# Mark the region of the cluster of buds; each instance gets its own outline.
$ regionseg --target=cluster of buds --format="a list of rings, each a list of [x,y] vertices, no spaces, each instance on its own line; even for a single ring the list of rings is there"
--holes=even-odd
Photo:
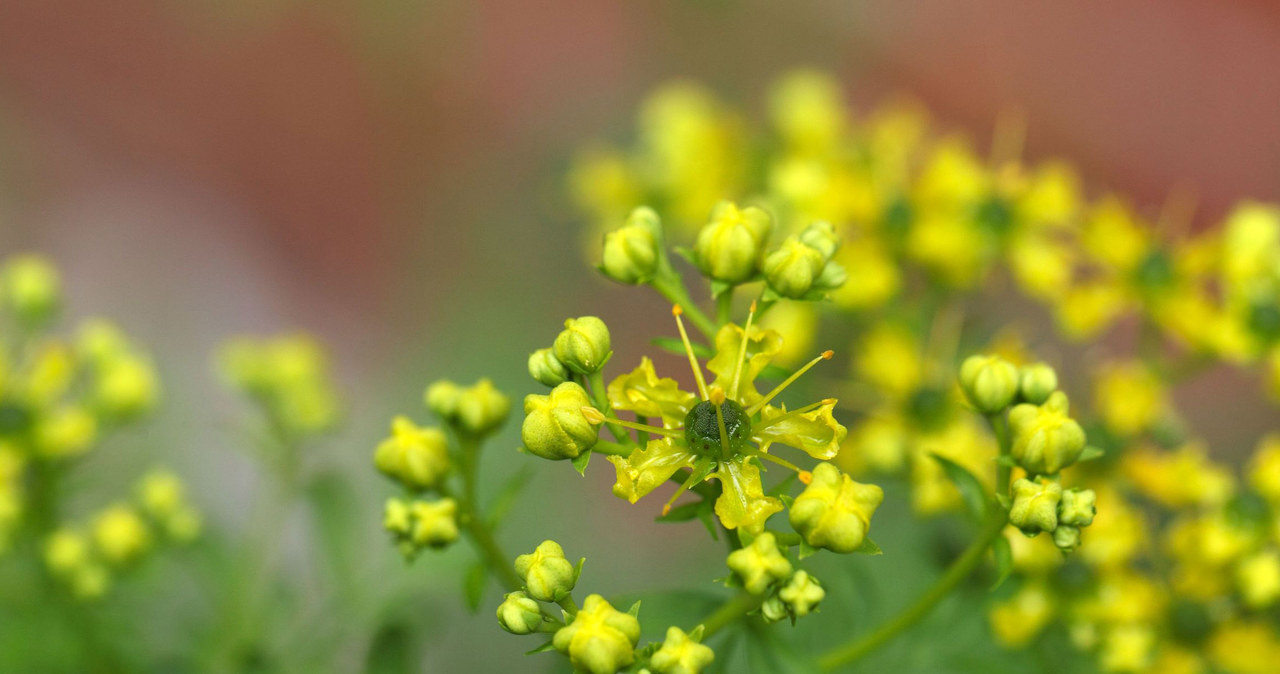
[[[751,594],[761,596],[760,615],[766,622],[775,622],[785,619],[795,620],[813,612],[825,597],[825,591],[818,580],[804,570],[795,570],[772,532],[765,532],[754,538],[748,545],[729,553],[726,562],[732,573],[732,584],[738,585]]]
[[[405,496],[388,498],[384,508],[384,527],[391,535],[406,559],[412,559],[425,548],[441,549],[455,542],[459,536],[460,503],[451,496],[448,481],[461,461],[475,461],[462,454],[478,452],[478,443],[498,429],[509,414],[510,400],[487,379],[481,379],[472,386],[463,387],[445,379],[429,385],[424,394],[424,404],[444,423],[445,428],[419,426],[406,416],[396,416],[391,423],[390,435],[379,444],[374,453],[374,464],[378,471],[403,489]],[[457,440],[457,447],[452,446],[446,427]]]
[[[329,357],[323,346],[313,338],[304,334],[287,334],[263,338],[241,337],[230,339],[222,346],[218,360],[219,372],[228,385],[247,397],[260,408],[267,424],[277,435],[276,441],[286,445],[292,445],[308,438],[331,430],[338,421],[338,402],[330,371]]]
[[[687,633],[678,627],[670,627],[663,642],[638,647],[641,631],[638,615],[639,602],[625,612],[617,610],[599,594],[588,594],[580,608],[572,596],[586,558],[574,564],[566,558],[562,547],[554,541],[545,540],[531,553],[517,556],[514,567],[523,587],[505,595],[496,612],[499,625],[507,632],[518,635],[549,633],[552,640],[537,651],[554,650],[566,656],[575,670],[592,674],[614,674],[634,667],[636,671],[658,674],[697,674],[712,663],[715,653],[700,642],[704,629],[700,626]],[[560,606],[559,616],[553,615],[552,604]]]
[[[61,279],[55,266],[37,255],[16,255],[0,263],[0,550],[7,549],[14,534],[24,526],[40,543],[46,568],[77,598],[97,598],[107,591],[113,574],[126,571],[161,542],[185,543],[198,535],[201,518],[187,500],[181,480],[168,472],[156,471],[143,478],[136,487],[136,500],[121,500],[102,509],[83,523],[64,522],[58,484],[75,459],[91,451],[107,431],[133,424],[155,407],[161,391],[150,357],[113,324],[100,318],[83,321],[70,339],[55,334],[56,320],[63,304]]]
[[[593,404],[584,386],[589,377],[598,375],[612,354],[610,333],[605,323],[595,315],[566,319],[563,330],[556,336],[552,347],[535,351],[529,358],[529,372],[534,379],[553,388],[547,395],[529,394],[524,401],[525,418],[521,431],[523,447],[532,454],[551,460],[576,459],[597,443],[599,433],[598,424],[590,422],[583,410]]]
[[[177,544],[189,542],[197,536],[201,527],[200,517],[186,500],[184,485],[172,473],[156,470],[144,477],[137,485],[135,502],[118,502],[106,507],[91,517],[87,525],[63,525],[48,535],[43,541],[43,556],[46,569],[77,598],[88,600],[99,598],[109,589],[113,575],[125,572],[134,567],[161,542]]]

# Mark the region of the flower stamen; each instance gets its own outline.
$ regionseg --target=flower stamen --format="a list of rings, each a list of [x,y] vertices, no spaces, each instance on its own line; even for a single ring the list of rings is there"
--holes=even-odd
[[[764,452],[755,455],[785,468],[796,472],[799,480],[804,484],[810,484],[812,480],[812,472],[804,470],[792,463],[784,459],[769,454]]]
[[[834,354],[832,350],[827,350],[810,361],[797,371],[790,376],[759,401],[746,410],[749,415],[754,415],[802,375],[822,360],[830,359]]]
[[[736,399],[739,394],[739,387],[740,377],[746,356],[748,342],[749,342],[753,319],[757,309],[757,303],[753,300],[749,308],[749,312],[743,333],[743,337],[732,379],[730,390]]]
[[[673,306],[672,313],[675,318],[681,338],[701,395],[704,400],[709,400],[708,391],[700,366],[694,353],[691,344],[681,317],[684,311],[679,304]]]
[[[607,422],[635,430],[675,438],[683,437],[684,429],[668,429],[620,419],[612,419]],[[586,420],[595,426],[606,422],[606,416],[596,408],[589,406],[584,406],[580,408]]]

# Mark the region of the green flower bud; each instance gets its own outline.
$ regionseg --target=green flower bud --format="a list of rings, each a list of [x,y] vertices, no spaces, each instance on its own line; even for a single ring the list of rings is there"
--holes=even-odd
[[[602,259],[600,270],[611,279],[627,284],[645,283],[653,277],[657,269],[661,252],[662,232],[659,217],[650,207],[640,207],[633,210],[622,227],[605,235]]]
[[[635,658],[634,650],[640,635],[640,624],[634,616],[615,610],[601,595],[593,594],[587,597],[581,609],[570,624],[557,631],[551,644],[560,652],[568,655],[575,670],[595,674],[613,674],[631,665]]]
[[[790,575],[792,567],[789,561],[780,553],[774,534],[765,531],[755,538],[750,545],[731,552],[727,558],[727,566],[739,577],[747,591],[753,594],[762,594],[773,582],[785,579]]]
[[[414,545],[420,547],[443,548],[457,540],[459,533],[456,517],[457,503],[453,498],[444,498],[434,502],[422,501],[415,501],[410,507],[413,524],[410,540]]]
[[[830,223],[825,221],[817,221],[807,226],[799,235],[800,242],[818,251],[825,261],[831,259],[840,245],[840,241],[834,226]]]
[[[412,531],[413,521],[409,503],[401,499],[392,498],[387,500],[384,510],[384,520],[383,525],[386,530],[398,536],[406,536]]]
[[[971,404],[982,414],[994,414],[1002,411],[1012,403],[1019,387],[1019,374],[1016,367],[998,356],[973,355],[966,359],[961,366],[959,380],[961,387]]]
[[[825,592],[818,580],[802,569],[794,573],[783,588],[779,591],[778,596],[787,606],[791,614],[798,618],[806,616],[814,610],[825,597]]]
[[[871,517],[883,499],[883,490],[876,485],[857,483],[832,464],[823,462],[814,468],[811,482],[792,504],[789,515],[791,525],[811,546],[849,554],[862,546],[869,528]]]
[[[1058,520],[1060,524],[1075,527],[1088,527],[1092,522],[1096,513],[1096,495],[1094,491],[1089,489],[1072,488],[1064,491],[1058,509]]]
[[[450,468],[446,437],[440,429],[419,427],[406,417],[398,416],[392,421],[391,436],[380,443],[375,453],[374,462],[377,469],[385,475],[400,482],[410,489],[427,489],[437,487]]]
[[[505,594],[504,601],[498,607],[496,614],[499,625],[507,632],[518,635],[530,634],[537,630],[543,622],[543,617],[539,603],[532,599],[524,591],[518,591]]]
[[[1013,438],[1012,457],[1031,474],[1054,474],[1075,462],[1084,450],[1086,438],[1083,430],[1078,423],[1068,416],[1069,403],[1064,393],[1057,391],[1050,395],[1044,404],[1038,406],[1027,403],[1017,405],[1010,411],[1009,422]]]
[[[730,283],[740,283],[754,276],[766,241],[772,228],[772,219],[766,211],[757,207],[739,208],[730,201],[722,201],[713,208],[710,220],[698,233],[693,252],[695,263],[704,275],[714,280]]]
[[[797,237],[790,237],[776,250],[769,254],[763,262],[762,269],[770,287],[780,295],[795,299],[804,297],[813,287],[815,282],[822,272],[826,262],[821,252],[803,243]]]
[[[462,392],[462,388],[450,380],[439,380],[429,385],[424,394],[424,401],[427,408],[441,419],[447,421],[453,421],[456,415]]]
[[[1046,363],[1035,363],[1021,368],[1019,372],[1019,393],[1022,400],[1028,403],[1039,405],[1044,403],[1047,399],[1058,388],[1058,379],[1055,370]]]
[[[689,635],[679,628],[672,626],[668,630],[664,641],[661,646],[651,657],[649,666],[657,674],[698,674],[714,661],[714,650],[698,642],[695,637]],[[701,629],[694,629],[695,634],[701,633]]]
[[[489,379],[483,378],[474,385],[462,390],[458,398],[456,414],[460,427],[473,435],[480,436],[490,434],[504,422],[510,410],[510,399],[495,388]]]
[[[600,370],[612,354],[610,336],[607,326],[601,319],[593,316],[565,320],[565,329],[556,337],[553,348],[555,357],[566,367],[573,372],[580,374],[592,374]]]
[[[1062,487],[1058,482],[1043,476],[1038,476],[1034,480],[1019,479],[1012,485],[1013,501],[1008,520],[1030,537],[1042,531],[1053,532],[1058,526],[1058,508],[1062,495]]]
[[[590,406],[591,402],[585,390],[575,382],[565,382],[555,387],[548,395],[531,394],[525,397],[524,408],[526,416],[521,429],[521,437],[525,448],[535,455],[552,460],[572,459],[591,448],[598,439],[599,429],[589,421],[582,411],[583,407]]]
[[[531,354],[528,360],[528,367],[530,375],[537,381],[549,387],[555,387],[569,379],[569,374],[566,368],[555,356],[552,348],[542,348]]]
[[[515,561],[515,570],[525,583],[529,596],[541,601],[555,602],[570,594],[576,583],[577,572],[573,564],[565,558],[563,550],[559,544],[549,539],[536,546],[535,552],[517,557]]]
[[[1079,546],[1081,539],[1081,533],[1079,527],[1064,525],[1059,525],[1052,533],[1054,545],[1064,552],[1070,552],[1074,550]]]
[[[789,617],[787,605],[778,596],[771,596],[762,603],[760,609],[761,616],[766,622],[771,623],[779,622]]]
[[[30,325],[38,325],[50,318],[60,308],[61,282],[57,269],[46,259],[36,255],[24,254],[10,257],[0,269],[0,305],[9,308],[22,321]]]

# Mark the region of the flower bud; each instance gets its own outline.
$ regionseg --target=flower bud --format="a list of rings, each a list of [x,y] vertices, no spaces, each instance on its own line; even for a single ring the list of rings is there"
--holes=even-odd
[[[392,421],[391,436],[380,443],[375,453],[374,464],[380,472],[412,489],[429,489],[438,486],[450,468],[446,436],[439,428],[420,428],[406,417],[398,416]]]
[[[98,425],[95,417],[79,406],[70,405],[46,412],[37,419],[33,429],[34,444],[40,455],[51,458],[68,457],[78,455],[88,450],[97,437]]]
[[[653,277],[657,269],[661,250],[662,232],[659,217],[650,207],[640,207],[633,210],[622,227],[605,235],[600,269],[606,276],[621,283],[632,284],[645,283]]]
[[[499,625],[507,632],[518,635],[529,634],[537,630],[543,622],[543,617],[539,603],[532,599],[524,591],[518,591],[505,594],[504,601],[498,607],[496,614]]]
[[[789,561],[780,553],[774,534],[765,531],[755,538],[750,545],[731,552],[727,558],[727,565],[743,583],[744,589],[753,594],[762,594],[773,582],[785,579],[790,575],[792,567]]]
[[[439,380],[429,385],[424,394],[424,401],[427,408],[441,419],[447,421],[451,421],[455,418],[462,393],[462,388],[450,380]]]
[[[518,556],[515,561],[515,571],[524,580],[529,596],[541,601],[556,602],[569,595],[577,582],[577,569],[565,558],[563,550],[559,544],[550,540],[545,540],[531,553]]]
[[[1275,604],[1280,598],[1280,553],[1273,549],[1267,549],[1252,554],[1240,561],[1236,570],[1236,582],[1245,604],[1252,608],[1261,609]]]
[[[109,507],[97,516],[93,524],[92,536],[96,547],[102,558],[114,565],[124,565],[137,559],[150,546],[151,534],[146,524],[138,514],[127,505],[119,504]]]
[[[699,674],[704,668],[709,667],[714,660],[714,652],[711,648],[700,643],[678,627],[673,626],[668,628],[666,637],[660,648],[650,658],[650,668],[657,674]],[[695,634],[700,633],[701,629],[694,629]]]
[[[776,595],[768,598],[761,604],[760,611],[762,617],[766,622],[771,623],[779,622],[789,617],[787,605]]]
[[[525,397],[524,408],[526,416],[521,429],[521,437],[525,448],[535,455],[551,460],[572,459],[591,448],[597,442],[599,430],[597,426],[589,422],[581,410],[585,406],[590,406],[591,402],[585,390],[575,382],[565,382],[555,387],[548,395],[531,394]]]
[[[601,595],[593,594],[587,597],[581,609],[570,624],[557,631],[552,642],[557,650],[568,655],[575,670],[595,674],[614,674],[632,664],[635,658],[634,649],[640,635],[640,624],[634,616],[615,610]]]
[[[1074,527],[1088,527],[1092,522],[1096,513],[1096,493],[1090,489],[1071,488],[1064,491],[1058,509],[1058,521],[1060,525],[1066,525]]]
[[[553,347],[555,356],[567,369],[579,374],[592,374],[600,370],[612,354],[610,336],[607,326],[601,319],[593,316],[586,316],[565,321],[565,328],[556,338]]]
[[[1081,533],[1079,527],[1060,524],[1052,533],[1052,536],[1055,546],[1064,552],[1070,552],[1075,550],[1079,546],[1081,539]]]
[[[840,241],[834,226],[830,223],[825,221],[817,221],[807,226],[799,235],[799,241],[805,245],[819,252],[822,256],[824,262],[831,259],[840,245]]]
[[[19,320],[30,325],[42,324],[55,313],[60,306],[61,283],[57,269],[46,259],[36,255],[25,254],[10,257],[0,269],[0,305],[9,308]]]
[[[1035,363],[1021,368],[1019,372],[1019,392],[1021,399],[1025,402],[1038,405],[1043,404],[1052,393],[1058,389],[1058,379],[1055,370],[1046,363]]]
[[[1038,406],[1027,403],[1017,405],[1009,413],[1009,423],[1013,438],[1012,457],[1031,474],[1054,474],[1075,462],[1083,451],[1085,444],[1085,433],[1078,423],[1068,416],[1069,403],[1064,393],[1057,391],[1050,395],[1044,404]]]
[[[766,211],[757,207],[739,208],[730,201],[722,201],[713,208],[710,220],[698,233],[693,252],[696,265],[704,275],[714,280],[730,283],[741,283],[754,275],[765,243],[772,227],[772,219]]]
[[[973,355],[966,359],[961,366],[959,378],[961,387],[971,404],[982,414],[994,414],[1002,411],[1012,403],[1019,387],[1019,374],[1016,367],[998,356]]]
[[[459,533],[456,519],[457,503],[453,498],[444,498],[433,502],[415,501],[410,506],[410,513],[412,520],[412,529],[409,541],[418,547],[444,548],[458,539]]]
[[[458,399],[457,416],[460,427],[472,435],[483,436],[492,433],[504,422],[510,410],[510,399],[495,388],[491,380],[483,378],[474,385],[462,390]]]
[[[813,287],[815,282],[822,272],[826,262],[821,252],[803,243],[797,237],[790,237],[776,250],[769,254],[763,262],[762,269],[770,287],[780,295],[794,299],[803,298]]]
[[[555,387],[569,379],[569,374],[566,368],[555,356],[552,348],[542,348],[531,354],[528,360],[528,369],[531,376],[537,381],[549,387]]]
[[[154,370],[146,359],[132,354],[123,354],[100,363],[94,379],[92,395],[96,409],[107,419],[124,420],[134,418],[153,407],[157,396],[158,386]]]
[[[802,569],[794,573],[783,588],[779,591],[778,596],[787,606],[791,614],[798,618],[806,616],[814,610],[825,597],[825,592],[818,580]]]
[[[1012,484],[1013,500],[1009,516],[1010,523],[1022,530],[1025,534],[1033,536],[1042,531],[1053,532],[1058,526],[1057,512],[1062,496],[1062,488],[1058,482],[1043,476],[1038,476],[1034,480],[1020,479]]]
[[[842,553],[854,552],[863,544],[873,514],[883,499],[883,490],[876,485],[857,483],[832,464],[823,462],[815,467],[811,482],[792,504],[789,514],[790,523],[809,545]]]

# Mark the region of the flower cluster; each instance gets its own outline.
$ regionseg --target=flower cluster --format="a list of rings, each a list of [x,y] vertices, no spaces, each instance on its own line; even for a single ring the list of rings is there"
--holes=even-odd
[[[323,346],[310,336],[298,333],[261,338],[253,337],[234,338],[224,343],[218,356],[218,369],[224,380],[233,388],[246,396],[259,407],[274,441],[286,445],[291,445],[309,437],[331,430],[338,421],[338,402],[329,370],[329,358]]]
[[[92,599],[105,594],[114,574],[129,569],[161,541],[186,542],[198,535],[201,519],[186,499],[181,481],[171,473],[158,470],[141,479],[133,501],[122,499],[89,516],[84,524],[74,524],[59,488],[78,463],[115,431],[135,423],[153,409],[159,398],[159,381],[148,356],[115,325],[103,319],[84,320],[69,338],[55,332],[63,301],[60,277],[52,263],[34,255],[16,255],[0,263],[0,550],[8,551],[21,536],[37,542],[48,572],[77,598]]]

